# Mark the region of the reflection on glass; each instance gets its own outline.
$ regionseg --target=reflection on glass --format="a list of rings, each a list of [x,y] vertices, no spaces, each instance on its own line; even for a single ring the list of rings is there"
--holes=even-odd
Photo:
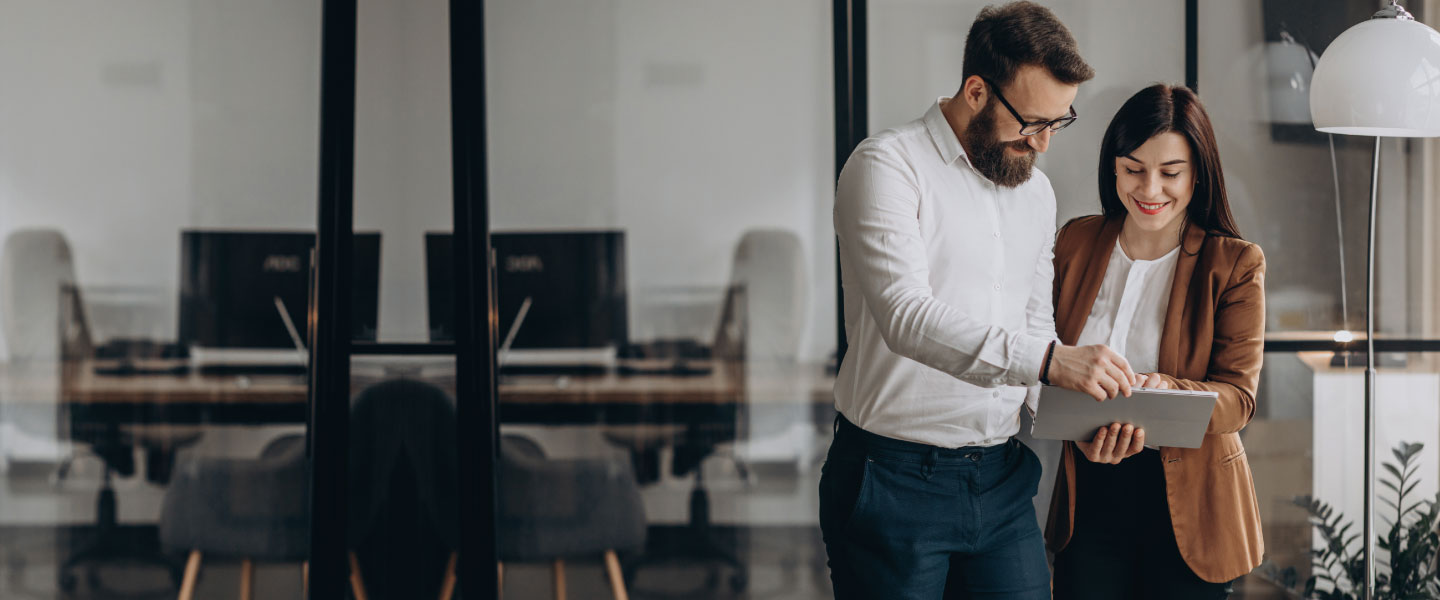
[[[1331,352],[1267,353],[1265,369],[1282,378],[1277,384],[1263,385],[1258,396],[1264,399],[1259,412],[1243,433],[1247,456],[1254,474],[1267,546],[1267,563],[1246,578],[1245,591],[1261,597],[1280,597],[1287,581],[1298,590],[1308,578],[1321,572],[1312,567],[1311,549],[1329,545],[1320,530],[1313,526],[1306,508],[1313,499],[1332,507],[1341,524],[1352,523],[1352,533],[1357,532],[1363,515],[1362,478],[1364,360],[1347,365]],[[1377,464],[1398,462],[1393,450],[1408,444],[1424,445],[1410,458],[1414,486],[1407,494],[1407,503],[1435,499],[1440,481],[1440,363],[1430,354],[1411,353],[1385,354],[1377,383]],[[1377,500],[1377,524],[1394,517],[1394,509]],[[1394,501],[1394,493],[1381,485],[1379,498]],[[1381,572],[1388,570],[1388,553],[1380,553]],[[1380,480],[1393,479],[1387,470],[1380,470]],[[1358,541],[1354,541],[1350,553],[1358,553]],[[1376,530],[1388,536],[1388,525]]]
[[[349,457],[349,541],[352,589],[357,597],[382,598],[447,598],[456,585],[455,555],[459,547],[455,405],[453,397],[453,357],[380,368],[378,381],[366,381],[375,377],[376,364],[358,364],[354,388],[360,390],[351,404],[350,436],[360,441],[351,445]],[[440,379],[450,385],[449,392],[434,383],[436,369],[447,374]]]
[[[354,189],[356,242],[372,231],[382,240],[373,251],[357,249],[355,274],[376,292],[351,306],[369,319],[370,331],[357,317],[356,332],[379,344],[406,343],[420,353],[407,355],[355,355],[351,361],[346,548],[348,556],[350,594],[375,600],[422,598],[447,600],[464,594],[464,582],[456,570],[460,516],[479,508],[459,505],[458,486],[456,369],[453,348],[426,347],[429,342],[453,341],[455,329],[453,283],[455,278],[449,233],[453,226],[450,82],[449,5],[442,1],[364,0],[358,5]],[[490,398],[465,398],[474,404],[494,401]],[[484,596],[474,589],[464,597]]]
[[[244,587],[263,598],[301,598],[308,550],[308,467],[305,456],[306,389],[302,362],[281,373],[251,362],[225,373],[209,372],[193,360],[189,298],[203,300],[208,308],[198,321],[242,333],[278,326],[280,336],[254,345],[225,335],[207,341],[211,348],[296,352],[271,296],[258,303],[229,303],[238,293],[186,287],[184,231],[315,231],[321,2],[265,3],[198,0],[176,4],[86,5],[80,20],[70,7],[40,3],[8,4],[0,24],[0,54],[35,58],[0,63],[7,90],[0,97],[0,241],[0,547],[0,598],[101,598],[233,596]],[[205,275],[212,281],[255,281],[238,253],[223,252]],[[286,294],[287,312],[304,332],[307,281],[301,273],[298,301]],[[46,52],[58,36],[67,40],[65,53]]]
[[[496,235],[499,335],[506,340],[527,297],[531,305],[510,346],[500,379],[502,529],[500,543],[506,597],[546,596],[560,579],[575,593],[607,597],[612,584],[624,586],[633,596],[729,597],[737,593],[793,598],[829,597],[814,506],[820,456],[834,420],[825,363],[835,351],[835,260],[831,219],[834,167],[831,5],[821,1],[773,4],[748,0],[740,3],[634,4],[487,2],[490,211]],[[623,238],[623,255],[600,250],[567,258],[561,238],[609,233]],[[573,351],[609,345],[614,353],[597,363]],[[582,105],[563,99],[573,89],[587,89]],[[571,513],[587,507],[607,516],[601,519]],[[525,502],[540,487],[550,490],[543,501]],[[759,21],[742,16],[752,8],[768,15]],[[520,239],[537,246],[516,253]]]
[[[1199,59],[1199,88],[1209,104],[1226,165],[1227,182],[1245,236],[1267,249],[1267,337],[1277,340],[1352,342],[1362,337],[1365,312],[1367,210],[1373,141],[1316,133],[1307,112],[1296,108],[1314,63],[1338,33],[1369,18],[1375,7],[1337,1],[1315,2],[1267,0],[1261,3],[1223,2],[1201,4]],[[1362,517],[1364,353],[1267,353],[1255,419],[1242,434],[1254,474],[1269,563],[1241,581],[1247,597],[1282,597],[1287,583],[1298,590],[1312,574],[1310,551],[1326,545],[1294,498],[1311,497],[1329,504],[1358,533]],[[1435,262],[1427,242],[1435,226],[1432,142],[1387,142],[1382,146],[1377,237],[1375,315],[1379,339],[1422,338],[1436,335]],[[1390,450],[1403,441],[1426,444],[1416,458],[1420,482],[1416,498],[1433,498],[1438,474],[1434,451],[1440,429],[1433,407],[1437,393],[1434,356],[1383,352],[1376,357],[1379,368],[1375,449],[1378,463],[1394,460]],[[1384,531],[1385,504],[1377,500],[1377,524]],[[1429,22],[1429,16],[1416,11],[1416,19]],[[1387,553],[1380,554],[1383,573]]]
[[[1341,1],[1307,2],[1268,0],[1259,3],[1221,2],[1204,5],[1199,12],[1200,39],[1198,86],[1209,105],[1226,166],[1227,184],[1244,236],[1267,249],[1267,330],[1278,333],[1354,329],[1364,322],[1367,212],[1373,140],[1319,134],[1308,119],[1308,84],[1315,60],[1344,29],[1369,19],[1375,8]],[[1433,261],[1414,251],[1425,229],[1436,225],[1425,198],[1432,197],[1422,143],[1386,142],[1383,146],[1378,223],[1376,322],[1378,332],[1413,337],[1431,333],[1434,312],[1425,301],[1434,292],[1418,285],[1434,267]]]

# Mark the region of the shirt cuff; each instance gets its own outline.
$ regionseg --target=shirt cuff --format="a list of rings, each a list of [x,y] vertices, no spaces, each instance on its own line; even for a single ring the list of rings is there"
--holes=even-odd
[[[1040,370],[1043,366],[1045,355],[1053,339],[1022,334],[1016,338],[1016,349],[1010,375],[1012,380],[1012,385],[1029,386],[1039,385]]]

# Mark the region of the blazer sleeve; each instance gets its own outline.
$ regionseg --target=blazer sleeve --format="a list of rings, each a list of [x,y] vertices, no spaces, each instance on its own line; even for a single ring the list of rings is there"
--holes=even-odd
[[[1240,253],[1226,288],[1221,294],[1215,316],[1214,333],[1210,359],[1205,381],[1196,381],[1161,375],[1175,389],[1218,392],[1218,400],[1207,429],[1208,434],[1239,432],[1254,417],[1259,374],[1262,366],[1265,323],[1264,288],[1265,262],[1260,246],[1250,244]]]

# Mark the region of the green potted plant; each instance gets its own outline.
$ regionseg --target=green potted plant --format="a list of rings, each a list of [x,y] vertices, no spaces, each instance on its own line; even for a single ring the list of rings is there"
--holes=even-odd
[[[1433,499],[1416,499],[1414,489],[1419,484],[1417,456],[1424,444],[1401,442],[1392,452],[1397,462],[1383,465],[1388,474],[1380,483],[1391,491],[1380,500],[1391,510],[1376,515],[1388,530],[1377,539],[1377,570],[1375,598],[1401,600],[1440,598],[1440,567],[1437,563],[1437,551],[1440,547],[1440,534],[1437,530],[1437,522],[1440,518],[1440,493]],[[1295,504],[1307,510],[1310,522],[1325,543],[1312,551],[1312,575],[1304,582],[1303,589],[1297,590],[1298,577],[1293,566],[1281,570],[1272,564],[1266,567],[1265,576],[1300,597],[1324,600],[1352,600],[1360,597],[1364,573],[1364,555],[1359,533],[1352,532],[1353,524],[1322,500],[1302,496],[1294,499]]]

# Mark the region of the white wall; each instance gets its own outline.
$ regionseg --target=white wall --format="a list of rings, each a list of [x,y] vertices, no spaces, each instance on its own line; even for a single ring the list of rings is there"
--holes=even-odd
[[[490,109],[491,208],[495,229],[617,228],[626,231],[632,332],[646,329],[645,321],[662,318],[641,295],[657,287],[717,288],[727,283],[734,246],[746,229],[779,227],[796,232],[807,251],[812,309],[804,349],[807,358],[820,358],[835,348],[833,232],[829,216],[833,192],[833,95],[829,4],[818,0],[778,3],[755,0],[738,2],[633,0],[528,2],[513,0],[487,3]]]
[[[78,278],[85,287],[136,286],[155,288],[162,302],[160,335],[174,336],[181,228],[217,228],[314,230],[317,216],[320,56],[320,2],[175,0],[122,3],[5,1],[0,7],[0,71],[6,83],[0,90],[0,237],[23,227],[54,227],[63,231],[73,246]],[[446,3],[366,0],[359,11],[355,193],[357,228],[383,232],[381,336],[387,339],[424,340],[423,231],[450,228],[449,87]]]
[[[620,227],[628,232],[631,288],[724,285],[733,244],[748,227],[791,228],[805,241],[813,291],[807,355],[818,357],[834,347],[833,258],[829,220],[833,166],[830,7],[820,0],[788,3],[613,0],[489,1],[490,207],[497,229]],[[178,274],[178,231],[187,227],[314,228],[319,94],[319,2],[204,0],[66,1],[0,0],[0,212],[0,235],[29,226],[59,227],[75,247],[79,277],[85,286],[146,285],[173,299]],[[443,1],[368,0],[361,2],[356,145],[356,225],[384,232],[381,332],[385,339],[424,339],[423,231],[450,227],[447,26]],[[1322,325],[1338,321],[1338,310],[1305,298],[1337,295],[1336,263],[1314,258],[1337,254],[1328,148],[1271,141],[1266,121],[1260,7],[1248,1],[1205,2],[1201,17],[1201,92],[1215,120],[1241,230],[1268,249],[1275,319]],[[1183,79],[1183,3],[1108,3],[1063,1],[1052,3],[1099,74],[1076,98],[1081,121],[1058,137],[1040,164],[1058,188],[1060,221],[1097,210],[1093,171],[1100,133],[1127,95],[1151,82]],[[933,99],[956,88],[965,33],[983,1],[887,0],[870,9],[870,122],[874,131],[918,117]],[[1397,159],[1384,172],[1389,201],[1382,203],[1381,326],[1404,330],[1416,306],[1406,302],[1412,169]],[[1364,196],[1369,174],[1369,145],[1345,138],[1339,145],[1353,327],[1357,326],[1363,287]],[[1119,22],[1145,22],[1148,27],[1128,29],[1124,44],[1109,43]],[[632,323],[646,321],[644,298],[633,298]],[[164,319],[173,328],[173,300]]]
[[[85,282],[173,285],[178,269],[178,231],[191,217],[193,147],[190,34],[191,6],[186,2],[149,0],[131,2],[6,0],[0,7],[0,139],[0,237],[26,227],[58,227],[71,239],[79,278]]]
[[[382,250],[379,337],[385,341],[427,341],[426,287],[423,238],[426,231],[449,231],[452,226],[453,199],[452,188],[448,3],[443,0],[360,0],[358,13],[357,84],[355,150],[355,229],[382,232]]]
[[[78,280],[86,287],[135,286],[155,289],[163,335],[173,336],[179,265],[179,230],[190,227],[314,228],[315,217],[319,71],[319,3],[150,0],[130,2],[5,0],[0,7],[0,72],[5,84],[0,90],[0,237],[23,227],[59,228],[72,244]]]
[[[829,3],[818,0],[801,3],[502,1],[488,3],[491,207],[496,229],[607,227],[627,230],[631,289],[683,286],[714,288],[726,284],[733,245],[749,227],[781,227],[795,231],[806,244],[812,279],[812,326],[804,347],[811,358],[832,350],[834,342],[834,272],[829,221],[833,151]],[[0,110],[0,235],[24,226],[59,227],[75,247],[78,276],[84,286],[146,286],[173,300],[178,282],[178,233],[188,227],[313,229],[316,217],[319,86],[319,3],[219,0],[78,4],[6,0],[0,27],[0,73],[6,74]],[[355,171],[356,228],[383,232],[381,337],[392,341],[425,338],[423,232],[451,228],[447,3],[367,0],[360,2]],[[163,309],[167,335],[173,335],[174,300]],[[632,324],[648,316],[632,306]]]

